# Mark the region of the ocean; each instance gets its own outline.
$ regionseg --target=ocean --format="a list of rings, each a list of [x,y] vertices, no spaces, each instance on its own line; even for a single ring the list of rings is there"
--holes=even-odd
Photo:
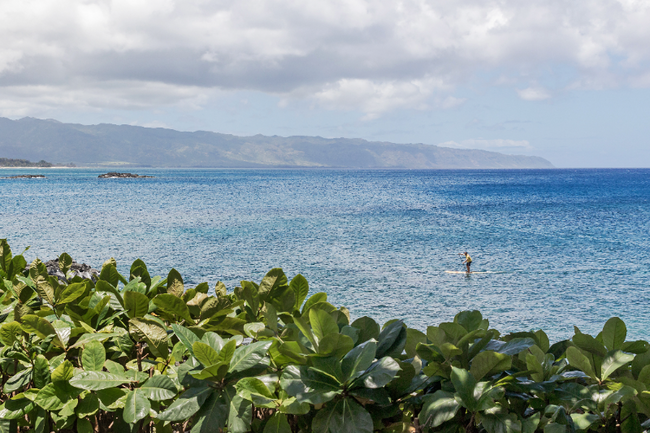
[[[182,274],[187,287],[207,280],[212,287],[222,280],[231,291],[243,280],[259,281],[270,268],[281,267],[290,279],[300,272],[309,281],[311,293],[326,292],[334,305],[348,307],[353,317],[367,315],[382,323],[395,317],[418,329],[452,319],[459,310],[479,309],[501,333],[544,328],[553,341],[573,336],[573,325],[595,336],[609,317],[618,315],[627,323],[628,339],[650,339],[650,169],[517,170],[332,170],[328,169],[280,170],[130,169],[136,173],[155,176],[149,179],[97,179],[106,169],[2,169],[0,177],[26,173],[46,175],[46,179],[0,179],[0,238],[7,238],[15,254],[30,246],[25,258],[49,260],[66,251],[76,260],[99,268],[107,258],[116,257],[120,271],[127,274],[132,260],[143,258],[152,275],[165,275],[173,266]],[[473,260],[472,270],[490,272],[470,275],[446,273],[464,269],[460,252],[468,251]]]

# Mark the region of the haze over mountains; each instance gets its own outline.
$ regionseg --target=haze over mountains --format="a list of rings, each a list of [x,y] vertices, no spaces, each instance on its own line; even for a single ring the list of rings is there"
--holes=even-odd
[[[550,162],[540,157],[509,155],[480,150],[456,149],[424,144],[400,144],[343,138],[327,139],[319,137],[300,136],[286,137],[257,135],[249,137],[243,137],[206,131],[182,132],[169,129],[107,124],[91,125],[67,124],[52,120],[25,118],[18,120],[0,118],[0,157],[48,161],[58,163],[74,163],[81,166],[217,167],[224,168],[318,167],[435,169],[450,168],[554,168]]]

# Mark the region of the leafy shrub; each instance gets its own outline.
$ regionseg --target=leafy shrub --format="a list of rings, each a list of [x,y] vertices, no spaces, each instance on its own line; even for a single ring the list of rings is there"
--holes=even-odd
[[[642,432],[650,425],[650,347],[646,341],[626,341],[626,326],[618,317],[608,320],[596,338],[576,330],[572,339],[551,344],[544,331],[499,334],[478,311],[462,311],[450,322],[428,327],[426,334],[397,320],[380,325],[366,316],[351,321],[348,310],[328,304],[326,293],[309,294],[308,282],[300,274],[289,281],[280,268],[269,271],[259,284],[245,280],[230,293],[218,282],[211,296],[207,282],[187,289],[180,274],[173,268],[165,278],[151,276],[141,259],[132,264],[128,278],[118,272],[113,259],[105,262],[97,280],[83,279],[68,272],[72,259],[64,253],[58,262],[66,281],[51,276],[39,259],[28,265],[22,255],[13,256],[7,242],[0,239],[0,305],[0,372],[2,376],[0,431],[153,432],[249,432],[270,433],[311,432],[542,432],[548,433],[581,431]]]

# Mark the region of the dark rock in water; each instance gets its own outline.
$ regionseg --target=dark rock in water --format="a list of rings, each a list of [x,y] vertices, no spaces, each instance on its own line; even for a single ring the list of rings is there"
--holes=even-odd
[[[50,260],[44,263],[47,269],[48,274],[57,277],[61,281],[67,283],[70,281],[68,280],[78,276],[84,279],[89,279],[95,282],[97,281],[100,273],[99,271],[86,264],[81,264],[75,261],[73,261],[69,268],[67,277],[59,267],[59,258],[52,260]],[[29,266],[25,269],[28,270]]]
[[[2,178],[9,179],[20,179],[25,178],[29,179],[38,178],[45,178],[45,176],[43,175],[17,175],[13,176],[4,177]]]
[[[131,173],[127,173],[109,172],[110,173],[103,174],[98,176],[98,178],[153,178],[153,176],[140,175]]]

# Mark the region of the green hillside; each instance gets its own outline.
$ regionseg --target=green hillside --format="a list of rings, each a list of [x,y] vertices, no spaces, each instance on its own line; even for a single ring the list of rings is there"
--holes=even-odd
[[[304,136],[284,137],[259,135],[244,137],[203,131],[183,132],[168,129],[106,124],[94,125],[65,124],[56,121],[27,118],[16,120],[0,118],[0,155],[12,158],[45,159],[57,162],[70,161],[78,165],[241,168],[250,167],[319,167],[431,169],[450,168],[553,168],[552,164],[543,158],[517,155],[509,155],[479,150],[455,149],[423,144],[400,144],[341,138],[332,139]]]

